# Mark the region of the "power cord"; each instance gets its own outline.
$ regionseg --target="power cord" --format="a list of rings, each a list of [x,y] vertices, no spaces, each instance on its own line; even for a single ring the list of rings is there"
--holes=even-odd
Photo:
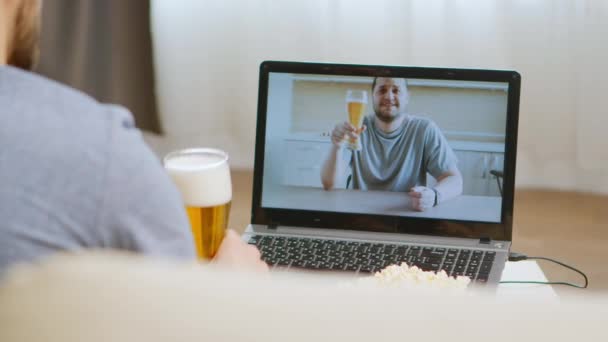
[[[529,257],[522,253],[510,252],[508,260],[513,262],[525,260],[544,260],[553,262],[576,272],[583,276],[584,280],[584,284],[583,286],[570,283],[566,282],[550,282],[528,281],[501,281],[500,284],[533,284],[556,285],[564,285],[582,289],[588,288],[588,279],[586,275],[581,271],[573,267],[552,259],[544,257]]]

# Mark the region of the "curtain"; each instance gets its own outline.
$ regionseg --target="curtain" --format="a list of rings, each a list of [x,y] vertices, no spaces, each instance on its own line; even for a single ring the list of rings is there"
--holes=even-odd
[[[608,111],[603,99],[608,93],[608,69],[604,68],[608,57],[608,0],[515,0],[511,1],[425,0],[304,0],[282,1],[261,0],[205,1],[178,1],[152,0],[152,23],[154,36],[160,110],[166,130],[166,137],[151,140],[159,150],[196,145],[218,146],[227,150],[235,167],[251,169],[253,162],[259,62],[270,59],[281,60],[448,67],[515,69],[523,75],[519,127],[517,182],[518,186],[536,186],[608,193],[608,149],[604,138],[608,129]]]
[[[41,56],[37,71],[46,76],[84,91],[100,101],[120,104],[128,108],[134,115],[138,128],[160,133],[160,124],[157,113],[154,88],[154,80],[150,26],[150,5],[148,0],[52,0],[43,2],[42,17]]]

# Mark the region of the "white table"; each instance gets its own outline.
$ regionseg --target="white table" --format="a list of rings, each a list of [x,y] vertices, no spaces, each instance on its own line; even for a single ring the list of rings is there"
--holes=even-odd
[[[410,198],[402,192],[379,191],[339,190],[326,191],[318,188],[291,186],[265,187],[262,194],[262,207],[277,208],[357,213],[390,215],[395,216],[424,217],[492,222],[499,222],[501,213],[501,197],[487,196],[478,196],[462,195],[445,202],[424,212],[419,212],[411,209]]]
[[[534,261],[520,261],[518,262],[507,262],[500,281],[548,281],[538,264]],[[524,296],[531,298],[539,299],[556,300],[558,297],[556,293],[550,285],[532,284],[499,284],[497,291],[497,295],[502,296]]]

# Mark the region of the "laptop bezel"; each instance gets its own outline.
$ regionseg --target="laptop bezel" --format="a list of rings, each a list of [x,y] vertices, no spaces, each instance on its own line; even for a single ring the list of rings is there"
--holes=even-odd
[[[294,62],[281,61],[263,61],[260,66],[253,188],[251,224],[272,226],[286,226],[354,230],[435,236],[512,241],[512,234],[518,121],[521,76],[517,71],[395,66],[340,64]],[[397,216],[346,213],[262,207],[262,199],[267,106],[269,76],[270,72],[300,74],[317,74],[373,77],[377,76],[472,81],[501,82],[508,83],[507,116],[505,131],[505,148],[503,172],[503,197],[500,223]]]

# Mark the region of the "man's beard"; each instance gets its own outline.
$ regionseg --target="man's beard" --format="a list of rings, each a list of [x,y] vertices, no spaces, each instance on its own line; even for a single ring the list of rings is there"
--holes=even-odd
[[[376,117],[383,122],[389,124],[391,123],[397,118],[402,114],[400,113],[398,113],[394,115],[385,115],[378,112],[376,112]]]
[[[15,19],[14,32],[9,51],[8,64],[27,70],[31,70],[36,64],[39,54],[40,18],[40,4],[38,0],[23,0],[19,7]]]
[[[381,108],[374,108],[374,111],[377,118],[381,121],[388,124],[392,123],[395,120],[403,114],[401,111],[393,114],[392,110],[390,113],[386,114],[382,113],[380,109]]]

